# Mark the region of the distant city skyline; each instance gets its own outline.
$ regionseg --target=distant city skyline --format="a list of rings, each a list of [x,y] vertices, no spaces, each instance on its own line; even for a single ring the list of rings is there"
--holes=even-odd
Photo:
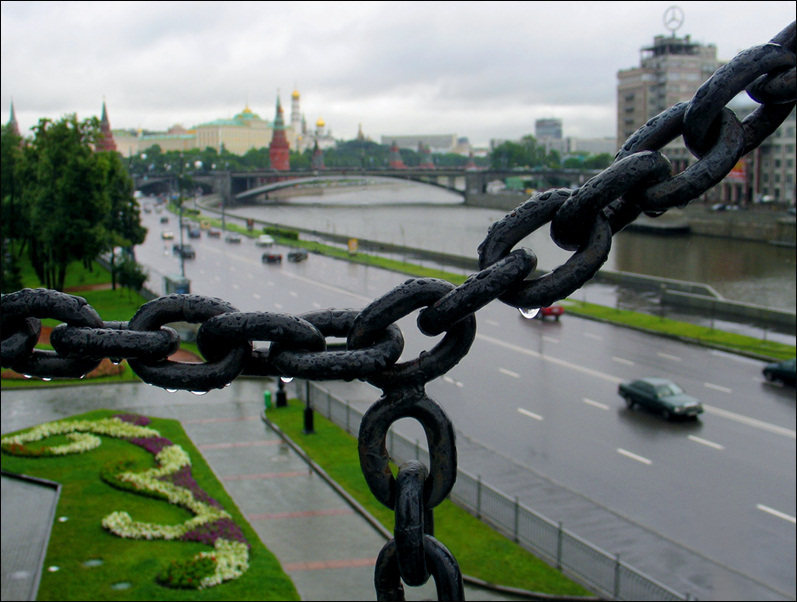
[[[592,138],[615,136],[617,71],[639,64],[639,51],[658,35],[668,35],[662,16],[672,2],[570,2],[524,3],[381,2],[193,3],[106,2],[100,6],[85,2],[2,2],[1,121],[7,124],[12,100],[21,131],[27,136],[40,118],[58,119],[73,112],[81,119],[100,114],[105,100],[112,128],[163,131],[178,123],[187,128],[240,113],[246,106],[271,122],[278,93],[286,108],[295,89],[302,95],[302,112],[310,126],[322,118],[335,139],[354,140],[361,125],[364,134],[376,141],[384,135],[452,134],[468,138],[473,146],[486,147],[491,139],[514,139],[533,133],[536,119],[561,118],[564,136]],[[794,19],[796,2],[697,2],[680,2],[686,20],[676,32],[704,44],[716,44],[719,59],[728,60],[747,47],[764,43]]]

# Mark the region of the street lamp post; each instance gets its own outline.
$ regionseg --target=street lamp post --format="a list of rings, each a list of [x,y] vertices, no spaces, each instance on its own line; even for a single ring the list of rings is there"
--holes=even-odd
[[[184,280],[185,278],[183,244],[183,209],[182,186],[182,179],[184,171],[184,165],[183,156],[181,152],[180,157],[180,173],[178,181],[178,195],[179,217],[179,229],[180,233],[179,237],[180,241],[180,250],[179,254],[180,258],[181,275]]]

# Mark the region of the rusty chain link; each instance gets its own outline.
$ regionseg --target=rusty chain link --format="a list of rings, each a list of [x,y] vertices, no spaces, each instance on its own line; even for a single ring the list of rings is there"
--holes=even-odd
[[[613,236],[643,213],[656,217],[672,207],[684,206],[723,179],[740,159],[776,130],[795,107],[795,26],[793,22],[768,43],[743,51],[706,81],[689,102],[679,103],[650,120],[625,142],[611,166],[576,190],[552,190],[536,194],[492,226],[478,250],[480,270],[459,287],[437,279],[409,279],[362,309],[327,309],[296,316],[266,312],[243,313],[221,299],[192,295],[170,295],[148,302],[127,322],[105,322],[82,298],[44,289],[26,289],[2,296],[2,365],[26,375],[44,378],[81,378],[104,358],[126,359],[142,381],[165,388],[201,392],[224,387],[240,375],[299,377],[310,380],[365,380],[384,391],[363,417],[358,442],[361,467],[374,497],[396,512],[395,535],[380,552],[375,568],[375,586],[379,600],[404,600],[402,582],[415,587],[435,578],[439,600],[464,600],[462,576],[455,558],[433,535],[433,509],[449,495],[456,478],[457,463],[454,428],[441,406],[425,394],[425,383],[446,373],[467,354],[477,331],[474,312],[495,299],[523,309],[545,307],[577,290],[596,273],[608,256]],[[406,416],[421,422],[428,440],[430,467],[411,461],[392,474],[385,442],[389,426]],[[532,232],[549,222],[555,244],[574,253],[563,265],[542,276],[528,280],[538,263],[532,250],[512,248]],[[405,343],[396,322],[419,308],[418,329],[427,336],[446,335],[430,352],[423,352],[413,361],[397,364]],[[200,324],[196,340],[206,363],[190,364],[167,360],[179,347],[179,336],[167,324],[180,321]],[[671,175],[671,165],[660,149],[680,136],[698,160],[679,174]],[[760,106],[741,122],[725,104],[744,89]],[[51,333],[52,352],[34,349],[45,317],[62,321]],[[327,349],[326,337],[346,337],[346,350]],[[269,341],[268,350],[252,348],[255,341]]]

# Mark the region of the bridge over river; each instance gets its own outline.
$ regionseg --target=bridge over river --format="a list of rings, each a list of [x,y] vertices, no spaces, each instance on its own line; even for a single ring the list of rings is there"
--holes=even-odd
[[[491,197],[500,200],[501,193],[490,193],[490,184],[497,182],[503,183],[509,178],[517,178],[527,181],[529,188],[545,189],[553,187],[578,187],[600,171],[598,170],[555,169],[502,170],[484,169],[430,169],[410,168],[406,169],[336,169],[289,171],[265,170],[242,172],[220,171],[192,171],[184,174],[195,186],[222,196],[227,205],[261,203],[274,203],[276,199],[268,194],[291,187],[306,186],[325,186],[357,183],[364,185],[394,181],[413,181],[437,188],[443,188],[463,197],[465,204],[480,204],[489,203]],[[161,173],[134,177],[136,189],[149,194],[177,192],[179,174]]]

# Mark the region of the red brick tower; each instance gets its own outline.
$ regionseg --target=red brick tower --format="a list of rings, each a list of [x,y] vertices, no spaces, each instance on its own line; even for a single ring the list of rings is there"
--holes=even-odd
[[[394,169],[405,169],[406,167],[404,164],[396,141],[394,140],[390,150],[389,159],[389,168]]]
[[[312,168],[315,170],[321,170],[325,169],[324,163],[323,154],[322,150],[318,147],[318,142],[316,139],[312,158]]]
[[[106,108],[105,101],[103,103],[101,122],[101,138],[96,143],[95,151],[116,151],[117,149],[111,130]]]
[[[277,97],[276,114],[273,129],[272,139],[269,146],[269,156],[272,169],[282,171],[286,171],[290,170],[289,156],[290,152],[289,145],[285,133],[285,127],[282,108],[279,97]]]
[[[419,142],[419,147],[418,152],[420,156],[420,160],[419,169],[435,169],[435,166],[431,156],[431,151],[429,147],[424,145],[422,142]]]

